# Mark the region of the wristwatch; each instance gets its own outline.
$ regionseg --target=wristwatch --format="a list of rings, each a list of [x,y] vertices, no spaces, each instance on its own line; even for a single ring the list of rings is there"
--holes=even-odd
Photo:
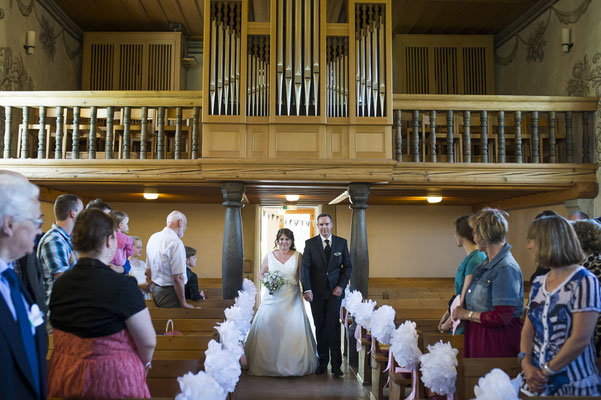
[[[526,354],[525,352],[521,352],[517,355],[518,363],[521,365],[522,360],[525,358]]]
[[[557,371],[552,370],[548,365],[548,363],[544,363],[542,367],[545,372],[549,375],[553,375],[557,373]]]

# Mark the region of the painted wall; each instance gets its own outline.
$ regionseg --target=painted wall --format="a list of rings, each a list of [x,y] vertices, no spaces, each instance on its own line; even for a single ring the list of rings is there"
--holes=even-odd
[[[496,93],[504,95],[601,96],[601,5],[601,0],[560,0],[535,20],[496,50],[495,65]],[[596,161],[601,163],[601,110],[595,113],[594,129],[596,140]],[[570,28],[574,45],[569,53],[563,53],[561,45],[561,28]],[[601,216],[601,197],[597,196],[593,203],[594,216]],[[575,150],[582,150],[580,139],[575,142]],[[601,182],[601,174],[598,170],[597,180]],[[574,127],[580,126],[580,121],[575,121]],[[575,132],[577,140],[580,133]],[[577,155],[577,161],[581,158]]]
[[[81,56],[80,43],[72,37],[65,31],[60,22],[53,17],[35,0],[0,0],[0,90],[80,90]],[[24,47],[27,31],[36,31],[36,47],[33,55],[26,55]]]

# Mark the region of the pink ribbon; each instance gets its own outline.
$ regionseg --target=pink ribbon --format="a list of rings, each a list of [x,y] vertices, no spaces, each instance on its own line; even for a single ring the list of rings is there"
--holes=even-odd
[[[415,400],[418,392],[417,367],[412,370],[406,368],[400,367],[396,367],[395,369],[395,373],[411,373],[412,375],[412,392],[404,399],[407,400]]]
[[[387,366],[384,372],[386,372],[390,370],[392,366],[393,358],[392,360],[393,354],[392,356],[392,351],[390,348],[389,353]]]
[[[341,307],[340,310],[340,320],[343,320],[343,307]]]
[[[457,295],[450,306],[451,316],[454,310],[454,309],[461,306],[461,296]],[[455,333],[462,321],[459,319],[455,320],[452,320],[452,334],[455,335]]]
[[[454,398],[454,394],[450,393],[452,394],[447,394],[447,400],[453,400]]]
[[[375,344],[375,339],[372,333],[371,340],[371,346],[370,350],[368,354],[370,354],[374,352]]]
[[[247,361],[244,351],[241,356],[240,361],[241,366],[247,366]],[[244,350],[242,343],[239,343],[240,347]]]
[[[356,350],[358,353],[361,349],[361,327],[362,326],[358,325],[356,327],[354,336],[356,340]]]
[[[344,319],[344,323],[345,329],[349,330],[348,329],[348,317],[349,313],[348,310],[344,310],[346,311]]]

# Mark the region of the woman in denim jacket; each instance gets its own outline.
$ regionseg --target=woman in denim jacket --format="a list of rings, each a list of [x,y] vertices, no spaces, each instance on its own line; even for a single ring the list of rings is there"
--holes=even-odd
[[[464,307],[457,307],[453,312],[453,318],[465,321],[463,358],[505,357],[515,357],[519,353],[520,335],[522,324],[521,318],[524,303],[523,280],[521,269],[510,252],[511,246],[506,243],[507,223],[507,213],[498,209],[484,208],[469,219],[473,229],[475,241],[479,249],[487,255],[487,259],[475,269],[471,282],[466,292]]]

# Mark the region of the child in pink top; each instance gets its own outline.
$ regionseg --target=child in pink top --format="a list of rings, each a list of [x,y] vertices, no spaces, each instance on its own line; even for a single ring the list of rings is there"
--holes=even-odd
[[[132,239],[125,234],[129,231],[128,223],[129,219],[128,215],[124,212],[120,211],[112,211],[110,215],[113,219],[115,223],[116,236],[117,242],[117,249],[111,264],[118,266],[125,266],[128,260],[128,257],[134,253],[134,248]],[[125,268],[125,273],[128,273],[130,268]]]

